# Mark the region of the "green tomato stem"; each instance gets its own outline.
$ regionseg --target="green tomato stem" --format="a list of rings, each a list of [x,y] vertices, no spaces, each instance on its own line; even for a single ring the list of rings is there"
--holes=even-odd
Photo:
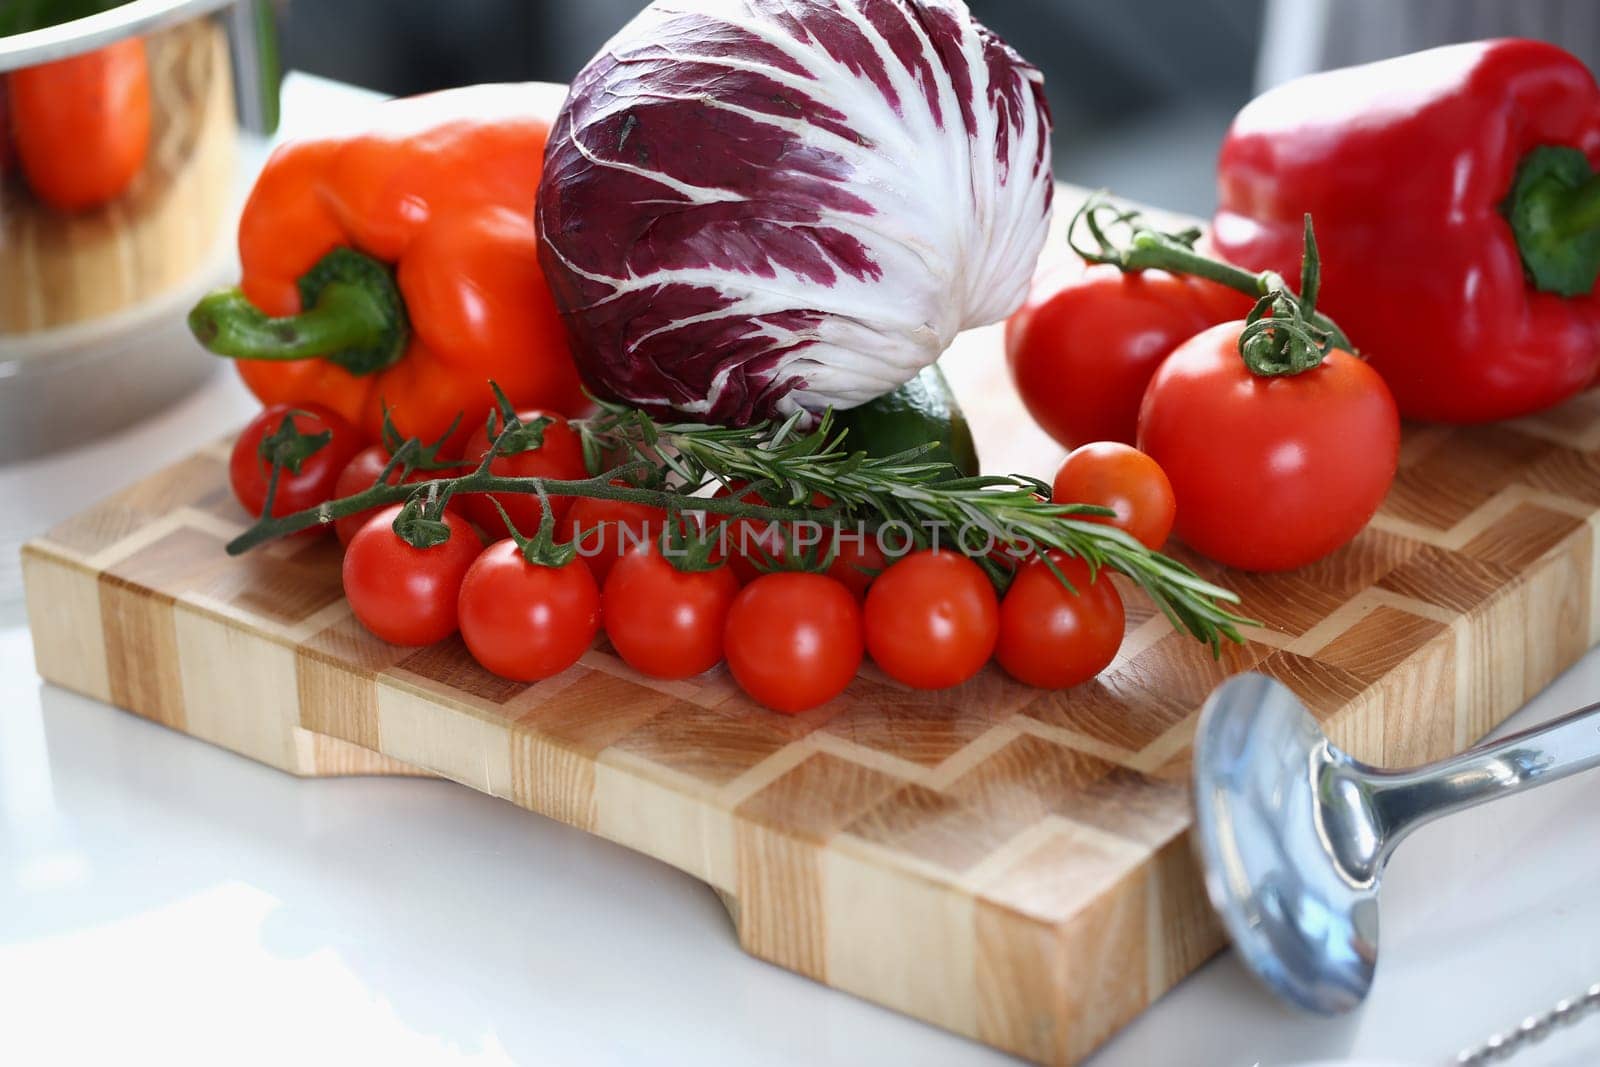
[[[643,504],[666,510],[695,510],[732,517],[772,521],[794,521],[832,514],[828,511],[749,504],[734,497],[688,497],[672,491],[614,485],[612,480],[628,472],[628,465],[595,477],[573,480],[501,477],[480,470],[458,478],[443,478],[393,485],[379,484],[354,495],[280,517],[263,518],[226,545],[229,555],[239,555],[270,541],[372,509],[400,503],[431,489],[452,495],[480,493],[560,497],[569,496]]]
[[[605,404],[600,415],[571,423],[581,434],[592,471],[601,455],[620,454],[628,458],[593,477],[567,480],[499,477],[490,472],[492,449],[470,473],[413,484],[377,484],[355,495],[281,518],[263,518],[229,545],[229,552],[240,553],[262,542],[405,499],[417,517],[416,532],[431,537],[442,527],[441,512],[454,493],[479,493],[582,497],[638,503],[676,514],[700,512],[767,522],[870,519],[881,534],[894,526],[908,543],[927,548],[939,530],[951,532],[965,544],[973,534],[991,544],[1012,545],[1025,554],[1056,550],[1084,560],[1093,572],[1107,566],[1135,580],[1174,625],[1218,651],[1222,639],[1242,641],[1238,627],[1250,622],[1222,605],[1239,603],[1237,594],[1207,582],[1179,562],[1149,550],[1120,529],[1082,520],[1105,509],[1048,502],[1049,485],[1022,475],[951,478],[949,463],[923,461],[919,448],[884,458],[846,450],[828,412],[814,430],[801,431],[798,413],[781,424],[736,427],[659,423],[637,410]],[[779,507],[745,502],[746,494],[705,497],[706,489],[746,482],[750,492],[786,502]],[[987,554],[976,561],[1004,590],[1011,573]],[[421,443],[410,441],[395,453],[402,475],[413,468],[399,454],[415,454]],[[515,435],[525,429],[509,413],[499,436]]]
[[[1129,247],[1115,265],[1126,271],[1157,269],[1171,273],[1198,277],[1218,283],[1248,296],[1259,298],[1281,294],[1299,301],[1285,279],[1275,271],[1251,272],[1217,259],[1205,256],[1156,231],[1142,230],[1132,238]],[[1308,307],[1305,312],[1310,323],[1330,336],[1335,347],[1348,351],[1355,351],[1349,339],[1335,321],[1325,314]]]
[[[1332,319],[1314,309],[1321,278],[1320,258],[1309,213],[1305,218],[1301,294],[1296,295],[1282,276],[1272,270],[1253,273],[1197,252],[1193,246],[1202,234],[1196,228],[1179,233],[1164,232],[1147,223],[1139,211],[1115,205],[1104,192],[1087,198],[1068,227],[1068,243],[1087,262],[1113,265],[1126,273],[1156,268],[1176,275],[1199,277],[1251,296],[1257,301],[1239,341],[1239,352],[1248,369],[1260,376],[1288,376],[1315,369],[1334,347],[1355,353],[1349,339]],[[1112,235],[1112,227],[1125,227],[1130,233],[1125,243],[1119,245]],[[1095,248],[1077,242],[1080,226],[1093,239]]]

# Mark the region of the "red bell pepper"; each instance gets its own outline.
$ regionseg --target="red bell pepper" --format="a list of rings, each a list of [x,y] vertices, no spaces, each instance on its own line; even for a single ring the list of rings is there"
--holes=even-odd
[[[1223,257],[1252,269],[1296,274],[1305,213],[1314,215],[1322,250],[1321,307],[1336,318],[1388,382],[1405,416],[1469,423],[1517,416],[1555,405],[1600,379],[1600,300],[1594,291],[1600,260],[1600,90],[1580,60],[1552,44],[1508,39],[1445,47],[1361,67],[1313,75],[1271,90],[1240,112],[1221,149],[1214,243]]]

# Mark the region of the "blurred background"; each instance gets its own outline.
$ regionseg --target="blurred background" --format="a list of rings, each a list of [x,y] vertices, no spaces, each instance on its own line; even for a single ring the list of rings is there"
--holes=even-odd
[[[1057,176],[1086,186],[1109,186],[1126,196],[1203,215],[1211,212],[1213,155],[1231,117],[1258,89],[1311,70],[1395,55],[1440,43],[1504,35],[1542,37],[1574,50],[1595,66],[1600,58],[1600,0],[968,0],[977,15],[1045,71],[1056,117]],[[293,0],[293,17],[282,21],[285,65],[397,95],[483,80],[568,80],[645,0],[409,0]]]

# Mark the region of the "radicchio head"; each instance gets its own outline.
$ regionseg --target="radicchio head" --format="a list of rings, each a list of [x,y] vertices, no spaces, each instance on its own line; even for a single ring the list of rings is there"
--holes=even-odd
[[[655,411],[734,425],[794,411],[853,407],[897,388],[939,357],[960,330],[1003,319],[1022,302],[1048,227],[1052,191],[1048,113],[1039,72],[973,19],[961,0],[656,0],[601,51],[576,80],[551,136],[539,202],[542,265],[571,331],[582,374],[597,393]]]

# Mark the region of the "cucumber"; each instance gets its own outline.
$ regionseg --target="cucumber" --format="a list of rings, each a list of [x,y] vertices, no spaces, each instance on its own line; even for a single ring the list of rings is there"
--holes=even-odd
[[[850,451],[862,451],[873,457],[888,457],[934,440],[940,446],[924,454],[927,460],[949,462],[964,476],[976,476],[980,466],[973,435],[942,372],[935,366],[928,366],[916,377],[893,392],[861,406],[835,413],[836,425],[847,432],[843,446]]]

